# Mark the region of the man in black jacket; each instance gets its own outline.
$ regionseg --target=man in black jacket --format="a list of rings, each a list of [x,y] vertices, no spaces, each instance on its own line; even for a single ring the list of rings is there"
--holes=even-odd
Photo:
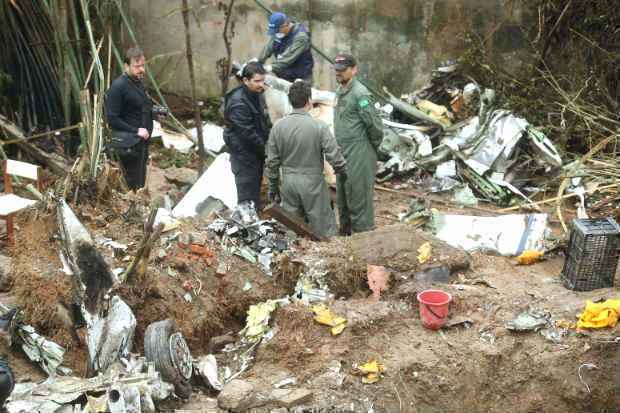
[[[124,55],[124,73],[112,82],[106,98],[106,112],[108,124],[112,130],[111,148],[120,160],[124,176],[129,188],[134,191],[145,186],[148,153],[148,141],[153,129],[152,103],[144,88],[143,80],[145,72],[145,59],[143,51],[137,47],[131,47]]]
[[[229,149],[232,169],[235,176],[239,205],[253,206],[256,210],[260,210],[260,190],[265,159],[265,147],[271,128],[271,124],[262,95],[265,89],[264,83],[266,71],[260,63],[250,62],[242,70],[242,84],[231,91],[225,96],[224,107],[224,117],[226,125],[224,133],[224,139]]]

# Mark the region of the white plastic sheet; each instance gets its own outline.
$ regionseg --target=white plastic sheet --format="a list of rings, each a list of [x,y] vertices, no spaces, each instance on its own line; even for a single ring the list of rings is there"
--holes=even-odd
[[[199,212],[200,206],[210,197],[217,199],[223,202],[229,209],[233,209],[237,204],[237,194],[235,181],[230,162],[230,157],[228,153],[224,153],[219,155],[211,165],[202,175],[173,210],[172,215],[177,218],[190,217],[196,216]]]
[[[433,214],[433,225],[438,238],[455,247],[459,247],[469,252],[475,251],[494,252],[504,256],[514,256],[519,255],[526,250],[545,251],[545,238],[549,235],[548,220],[547,214],[508,215],[494,217],[484,217],[443,214]]]

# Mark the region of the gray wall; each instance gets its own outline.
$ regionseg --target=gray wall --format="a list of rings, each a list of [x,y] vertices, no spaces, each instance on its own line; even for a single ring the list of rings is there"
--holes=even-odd
[[[484,38],[495,59],[505,59],[508,65],[518,63],[518,51],[525,45],[518,24],[526,18],[523,11],[510,0],[264,0],[269,7],[285,12],[308,25],[312,32],[313,43],[332,57],[339,51],[350,51],[359,58],[361,74],[375,86],[386,86],[395,93],[409,92],[428,81],[430,70],[443,60],[458,57],[466,47],[464,33],[474,31]],[[165,91],[190,96],[189,78],[185,56],[185,38],[179,0],[129,0],[128,6],[134,30],[149,59],[149,64]],[[191,20],[191,34],[199,97],[218,96],[221,88],[216,69],[216,61],[226,56],[222,35],[224,12],[218,9],[219,0],[187,0],[194,11]],[[233,12],[235,31],[232,46],[234,60],[243,61],[257,56],[267,39],[266,32],[267,18],[265,12],[257,7],[253,0],[237,0]],[[335,89],[335,84],[330,65],[315,53],[315,82],[319,88]]]

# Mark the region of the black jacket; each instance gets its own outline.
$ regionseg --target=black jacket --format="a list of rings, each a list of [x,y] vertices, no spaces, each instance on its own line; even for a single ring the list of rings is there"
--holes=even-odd
[[[113,81],[110,88],[107,93],[105,103],[107,120],[110,127],[113,131],[127,132],[136,134],[139,128],[146,128],[151,135],[153,128],[152,105],[151,100],[146,93],[143,83],[132,79],[125,73]]]
[[[225,96],[224,107],[224,117],[226,125],[224,132],[224,138],[234,163],[239,162],[249,166],[262,163],[265,158],[265,146],[272,126],[264,100],[260,95],[249,91],[245,85],[240,85]]]

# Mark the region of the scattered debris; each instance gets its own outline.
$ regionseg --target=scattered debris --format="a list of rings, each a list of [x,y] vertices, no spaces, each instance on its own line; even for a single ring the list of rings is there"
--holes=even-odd
[[[107,371],[92,378],[87,379],[69,376],[59,376],[51,378],[40,384],[28,383],[21,383],[17,384],[6,407],[9,412],[29,412],[53,413],[59,411],[62,406],[80,406],[78,399],[85,395],[89,396],[89,405],[91,401],[90,395],[104,394],[101,404],[108,411],[113,411],[110,405],[118,404],[120,398],[129,401],[131,395],[140,394],[137,398],[131,396],[132,404],[138,408],[137,412],[146,411],[155,411],[156,402],[166,399],[172,394],[172,386],[162,380],[157,372],[150,363],[146,363],[144,358],[137,358],[132,357],[122,364],[117,363]]]
[[[276,221],[259,221],[246,225],[232,219],[227,219],[221,218],[214,221],[208,228],[221,237],[222,247],[230,254],[236,254],[252,263],[258,263],[267,275],[271,275],[271,263],[274,253],[280,253],[288,250],[294,239],[289,232],[284,230]]]
[[[528,331],[537,331],[551,325],[550,314],[536,311],[529,311],[520,314],[514,319],[506,323],[505,327],[510,330],[519,332]]]

